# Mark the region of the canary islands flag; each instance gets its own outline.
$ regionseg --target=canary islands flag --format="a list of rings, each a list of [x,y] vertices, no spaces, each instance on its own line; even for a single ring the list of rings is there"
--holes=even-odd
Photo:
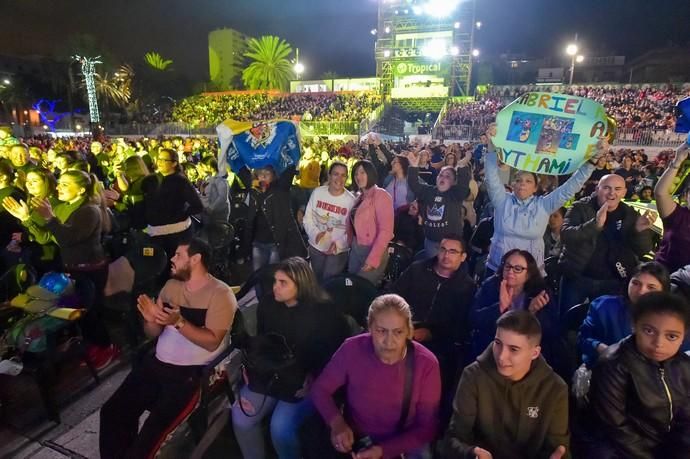
[[[251,169],[272,166],[279,176],[285,169],[298,163],[301,155],[299,142],[295,126],[292,122],[277,120],[265,122],[246,122],[227,120],[216,127],[220,145],[220,150],[218,160],[220,170],[224,170],[227,163],[235,174],[245,166]]]

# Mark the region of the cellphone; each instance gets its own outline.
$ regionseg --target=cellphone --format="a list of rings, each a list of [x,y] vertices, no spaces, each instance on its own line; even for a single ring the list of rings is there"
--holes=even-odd
[[[352,451],[355,453],[358,453],[367,449],[368,449],[373,446],[373,442],[371,438],[372,437],[366,436],[361,438],[360,438],[355,441],[352,447]]]

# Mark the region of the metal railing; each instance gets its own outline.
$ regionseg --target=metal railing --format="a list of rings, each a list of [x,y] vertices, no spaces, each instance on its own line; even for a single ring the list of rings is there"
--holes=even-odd
[[[360,129],[360,121],[300,121],[300,130],[302,135],[312,135],[316,136],[321,135],[359,135]]]

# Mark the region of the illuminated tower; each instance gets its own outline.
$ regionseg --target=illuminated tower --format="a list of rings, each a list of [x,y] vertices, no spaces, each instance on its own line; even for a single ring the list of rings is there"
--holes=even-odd
[[[248,37],[240,32],[229,28],[225,28],[211,31],[208,38],[209,54],[209,67],[210,81],[214,82],[220,90],[235,89],[241,85],[241,74],[244,67],[244,54],[247,49],[247,43]]]
[[[376,34],[375,56],[377,65],[377,75],[381,80],[382,93],[394,97],[442,97],[445,89],[445,96],[469,96],[475,21],[475,0],[379,0],[378,20]]]

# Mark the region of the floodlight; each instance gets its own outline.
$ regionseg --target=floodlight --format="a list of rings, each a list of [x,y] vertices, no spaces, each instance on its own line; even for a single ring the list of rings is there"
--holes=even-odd
[[[376,35],[377,33],[377,29],[373,28],[375,29],[371,29],[370,33],[372,34],[370,35]]]
[[[433,59],[439,59],[447,54],[446,49],[446,45],[444,41],[440,40],[432,40],[423,48],[422,52],[424,56],[429,57]]]
[[[390,33],[391,29],[389,26],[386,26],[384,30],[386,34]]]
[[[478,57],[480,55],[480,51],[477,49],[473,49],[472,52],[472,56],[474,57]]]
[[[390,50],[384,50],[383,53],[384,58],[386,58],[390,57],[391,53]]]
[[[456,46],[452,46],[450,50],[450,54],[453,56],[455,56],[459,55],[459,48]]]
[[[303,73],[305,69],[304,65],[301,63],[298,62],[294,65],[293,69],[296,74],[299,75]]]
[[[576,62],[578,63],[582,63],[584,60],[584,56],[582,55],[578,55],[576,58]]]
[[[481,29],[482,26],[482,22],[481,21],[477,21],[475,25],[477,29]]]
[[[459,29],[461,25],[461,23],[459,22],[455,22],[454,24],[454,28],[457,29]]]
[[[571,56],[573,56],[577,54],[578,50],[578,48],[576,44],[569,44],[566,49],[566,53]]]
[[[6,78],[6,79],[3,80],[3,84],[8,85],[12,84],[11,83],[11,81],[10,80]]]
[[[412,8],[413,12],[415,15],[419,15],[422,14],[423,10],[420,6],[414,5]]]
[[[428,15],[440,18],[448,16],[454,11],[458,4],[460,0],[430,0],[423,6],[424,10]]]
[[[81,130],[82,128],[83,127],[79,124],[78,124],[75,126],[76,130]]]

